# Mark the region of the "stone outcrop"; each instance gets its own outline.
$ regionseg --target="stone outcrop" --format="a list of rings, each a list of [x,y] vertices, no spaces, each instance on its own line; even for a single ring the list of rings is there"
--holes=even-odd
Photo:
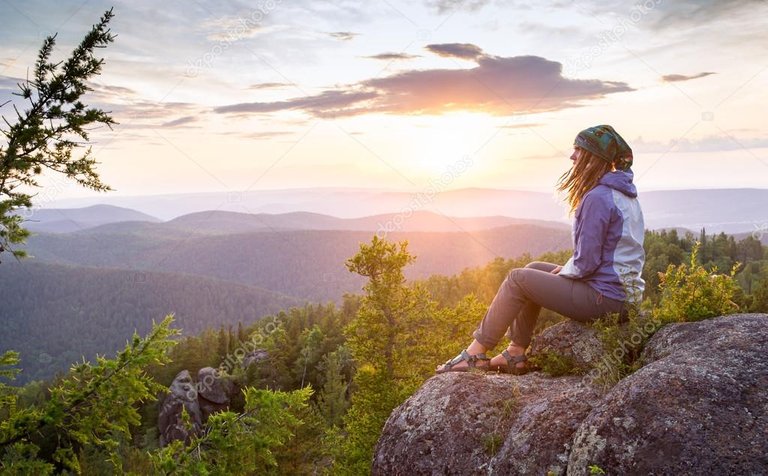
[[[638,371],[618,383],[603,399],[600,405],[585,419],[576,435],[569,461],[569,474],[589,474],[587,467],[591,463],[620,474],[768,474],[768,318],[764,315],[739,315],[691,323],[669,325],[657,332],[646,346],[641,357],[645,365]]]
[[[233,385],[231,380],[224,378],[220,378],[218,371],[211,367],[205,367],[198,371],[197,387],[198,393],[198,402],[201,411],[203,423],[207,422],[209,416],[214,413],[228,409],[233,391]]]
[[[246,353],[242,359],[242,366],[245,370],[252,364],[268,360],[269,356],[268,351],[264,349],[256,349]]]
[[[169,389],[169,393],[162,403],[158,419],[158,427],[160,435],[160,445],[165,446],[173,440],[182,440],[188,442],[193,435],[199,434],[202,427],[202,415],[198,401],[196,387],[188,370],[182,370],[174,379]],[[185,409],[189,417],[189,423],[185,423],[182,418],[182,409]]]
[[[588,326],[572,320],[566,320],[544,330],[533,338],[529,351],[530,355],[540,355],[550,352],[569,359],[574,366],[584,369],[588,369],[598,364],[603,352],[603,348],[595,330]]]
[[[743,314],[716,318],[700,322],[669,325],[657,332],[647,344],[640,359],[644,366],[604,393],[590,386],[588,378],[574,376],[553,378],[537,373],[520,376],[474,373],[451,373],[434,376],[390,415],[377,446],[373,463],[373,474],[590,474],[590,466],[597,466],[609,474],[768,474],[768,314]],[[589,332],[563,325],[563,341],[575,348]],[[561,348],[554,329],[539,344],[540,348]],[[575,351],[572,358],[592,362],[583,351]]]
[[[580,385],[578,377],[551,379],[537,373],[516,377],[496,374],[464,373],[447,373],[434,377],[392,414],[378,443],[373,468],[373,474],[546,474],[549,470],[561,475],[566,466],[573,434],[600,397],[593,388]]]
[[[165,446],[172,441],[177,440],[189,441],[192,436],[199,434],[211,414],[228,409],[235,389],[233,383],[228,378],[220,378],[217,370],[211,367],[206,367],[199,370],[197,382],[193,381],[189,371],[183,370],[175,378],[169,389],[169,393],[162,402],[158,420],[158,427],[160,435],[160,445]],[[186,425],[182,418],[182,409],[186,409],[190,421]]]

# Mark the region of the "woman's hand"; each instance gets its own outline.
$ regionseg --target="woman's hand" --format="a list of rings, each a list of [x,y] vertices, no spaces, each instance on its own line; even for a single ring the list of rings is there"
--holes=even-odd
[[[562,266],[558,266],[552,270],[551,273],[552,274],[560,274],[558,273],[562,270]]]

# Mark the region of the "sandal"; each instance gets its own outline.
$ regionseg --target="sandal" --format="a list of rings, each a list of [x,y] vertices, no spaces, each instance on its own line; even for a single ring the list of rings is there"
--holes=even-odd
[[[449,372],[467,372],[473,369],[486,370],[490,367],[488,364],[480,366],[477,365],[478,361],[489,362],[490,360],[485,353],[482,353],[474,355],[470,355],[466,350],[462,350],[460,354],[444,363],[442,367],[436,370],[437,375],[438,374]],[[457,365],[465,360],[467,363],[467,367],[453,368]]]
[[[522,367],[517,367],[518,363],[526,362],[528,359],[526,355],[513,356],[505,349],[501,354],[506,361],[506,364],[489,366],[489,370],[494,370],[503,373],[515,375],[522,375],[530,371],[528,364]]]

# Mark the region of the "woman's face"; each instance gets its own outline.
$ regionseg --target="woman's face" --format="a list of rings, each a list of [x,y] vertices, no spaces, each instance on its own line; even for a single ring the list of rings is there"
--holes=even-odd
[[[578,158],[580,154],[580,151],[581,149],[577,147],[574,147],[572,155],[571,154],[570,159],[575,165],[575,163]]]

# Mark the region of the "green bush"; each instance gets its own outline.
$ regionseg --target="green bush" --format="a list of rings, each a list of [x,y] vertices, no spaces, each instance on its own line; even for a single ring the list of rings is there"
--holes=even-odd
[[[661,297],[659,305],[653,311],[653,318],[661,326],[668,323],[697,321],[735,312],[738,308],[734,301],[734,297],[738,286],[734,278],[737,270],[740,265],[736,262],[729,275],[717,274],[717,266],[713,267],[709,271],[697,262],[698,242],[692,251],[689,265],[683,264],[678,266],[670,265],[665,273],[660,275],[660,289]]]

